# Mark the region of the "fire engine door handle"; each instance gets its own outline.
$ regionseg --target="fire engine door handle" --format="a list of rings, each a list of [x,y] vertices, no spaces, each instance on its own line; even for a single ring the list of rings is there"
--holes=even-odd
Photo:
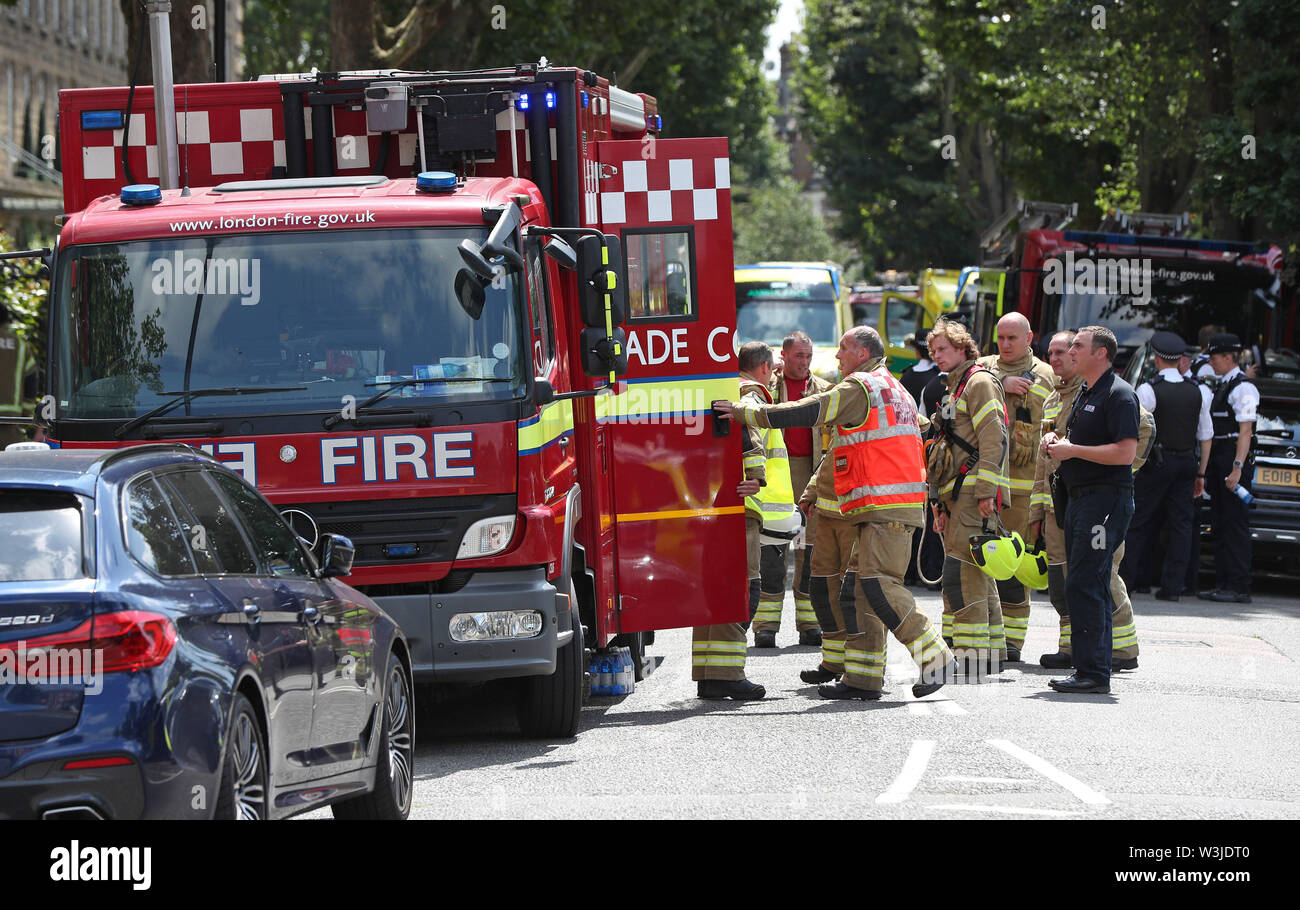
[[[558,443],[561,449],[567,448],[571,442],[571,438],[567,436],[562,436]]]
[[[716,438],[728,437],[731,429],[731,418],[727,415],[714,410],[712,413],[712,426],[713,436]]]

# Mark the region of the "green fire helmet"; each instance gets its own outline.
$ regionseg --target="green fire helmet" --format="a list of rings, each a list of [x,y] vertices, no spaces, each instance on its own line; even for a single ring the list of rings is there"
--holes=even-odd
[[[1035,590],[1045,590],[1048,586],[1048,564],[1045,550],[1040,541],[1034,548],[1027,548],[1015,572],[1015,577],[1027,588]]]
[[[982,534],[970,536],[970,549],[975,565],[987,574],[999,581],[1009,580],[1015,575],[1025,551],[1025,545],[1018,531],[1007,534],[989,532],[986,521]]]

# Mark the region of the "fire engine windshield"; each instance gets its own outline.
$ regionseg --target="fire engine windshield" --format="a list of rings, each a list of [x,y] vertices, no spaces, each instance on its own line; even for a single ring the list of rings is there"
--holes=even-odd
[[[524,394],[527,356],[515,277],[506,276],[486,289],[487,301],[479,320],[472,319],[457,302],[453,281],[462,264],[456,245],[467,237],[482,243],[486,230],[457,228],[193,237],[67,248],[60,261],[51,341],[58,412],[62,418],[131,418],[151,411],[177,392],[208,389],[307,388],[241,396],[216,394],[193,398],[172,416],[291,413],[337,410],[346,395],[360,402],[402,379],[430,379],[428,383],[410,383],[375,402],[374,409],[516,398]]]
[[[809,335],[815,347],[837,347],[839,340],[836,331],[836,300],[833,285],[828,280],[824,282],[779,281],[736,281],[738,336],[743,343],[756,340],[779,346],[790,332],[800,329]]]
[[[1066,281],[1062,293],[1044,292],[1046,325],[1053,330],[1103,324],[1115,333],[1119,346],[1130,350],[1147,341],[1156,330],[1174,330],[1186,339],[1194,341],[1201,326],[1213,323],[1225,326],[1246,338],[1258,324],[1260,302],[1253,290],[1267,286],[1268,276],[1262,269],[1188,260],[1148,260],[1143,274],[1134,269],[1125,293],[1108,293],[1102,282],[1081,271],[1073,282]]]

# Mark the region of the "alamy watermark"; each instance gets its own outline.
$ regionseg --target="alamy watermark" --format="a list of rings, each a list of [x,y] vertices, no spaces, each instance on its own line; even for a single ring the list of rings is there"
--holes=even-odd
[[[156,258],[149,267],[153,275],[151,286],[154,293],[161,296],[178,295],[194,296],[202,292],[205,296],[224,295],[240,296],[242,306],[255,306],[261,301],[260,274],[260,258],[215,258],[187,255],[178,249],[170,256]]]
[[[0,687],[17,684],[46,685],[84,685],[86,694],[96,695],[103,691],[103,650],[97,649],[27,647],[27,641],[19,641],[15,647],[0,648]]]
[[[1153,266],[1149,258],[1084,257],[1078,260],[1071,250],[1062,258],[1053,258],[1046,263],[1044,269],[1044,292],[1050,294],[1092,294],[1130,297],[1134,305],[1145,305],[1151,302]]]

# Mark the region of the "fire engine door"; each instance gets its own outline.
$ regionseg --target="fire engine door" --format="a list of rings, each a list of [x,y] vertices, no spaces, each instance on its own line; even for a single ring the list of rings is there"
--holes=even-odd
[[[601,230],[622,237],[628,305],[628,369],[616,395],[597,399],[598,413],[611,434],[617,547],[618,631],[629,632],[747,620],[748,612],[743,500],[734,491],[742,477],[741,444],[744,428],[723,421],[716,432],[710,402],[717,399],[737,400],[738,391],[728,150],[725,138],[598,142],[601,175],[598,197]]]

